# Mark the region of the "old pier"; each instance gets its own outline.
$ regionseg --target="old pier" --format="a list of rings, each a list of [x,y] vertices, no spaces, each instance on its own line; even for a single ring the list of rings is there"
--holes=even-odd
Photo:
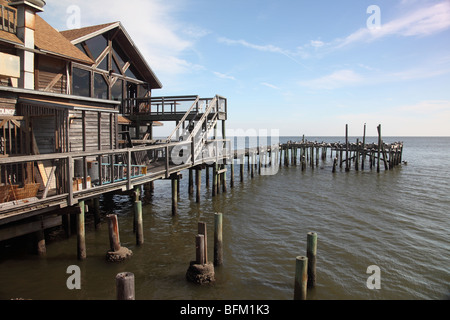
[[[239,165],[239,181],[244,183],[245,165],[249,176],[276,174],[281,166],[300,166],[302,170],[316,168],[329,157],[334,160],[331,171],[372,168],[389,170],[402,163],[402,142],[387,144],[382,140],[380,124],[377,143],[366,143],[365,128],[362,140],[350,143],[347,125],[345,142],[328,143],[307,141],[304,137],[299,141],[234,150],[232,140],[227,137],[226,127],[228,104],[227,98],[219,95],[205,98],[197,95],[171,96],[154,96],[154,90],[162,89],[162,85],[120,22],[106,24],[59,32],[44,21],[39,15],[46,1],[36,0],[10,2],[0,0],[0,106],[0,242],[34,233],[36,251],[41,255],[46,255],[45,230],[62,226],[68,236],[74,234],[77,238],[76,256],[80,260],[88,259],[85,236],[85,215],[93,213],[96,226],[100,221],[100,197],[109,197],[115,193],[129,193],[134,201],[134,222],[137,246],[144,243],[141,189],[152,190],[156,180],[171,180],[171,192],[167,195],[172,215],[177,215],[180,190],[180,179],[188,179],[188,193],[195,196],[195,201],[200,204],[203,180],[207,191],[213,197],[235,186],[235,166]],[[207,260],[206,227],[199,231],[195,265],[219,266],[223,263],[222,242],[222,215],[216,214],[213,264]],[[120,261],[132,255],[131,251],[121,246],[116,215],[108,215],[110,245],[105,244],[108,260]],[[165,139],[155,139],[157,128],[168,124],[175,127]],[[117,281],[125,280],[131,274],[123,274]]]

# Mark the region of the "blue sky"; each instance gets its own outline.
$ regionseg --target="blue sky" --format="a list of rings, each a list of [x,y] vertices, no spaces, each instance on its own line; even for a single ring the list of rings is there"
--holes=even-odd
[[[321,0],[315,1],[217,0],[131,0],[127,1],[105,0],[87,1],[47,0],[46,10],[41,16],[57,29],[65,30],[76,22],[81,27],[115,21],[121,22],[163,84],[163,89],[154,91],[153,96],[196,94],[206,98],[218,94],[227,97],[229,116],[226,126],[231,129],[278,130],[281,135],[333,136],[345,134],[345,124],[349,125],[349,135],[361,136],[365,122],[368,135],[376,135],[376,125],[382,124],[384,136],[450,136],[450,0]],[[79,9],[79,20],[74,20],[74,6]]]

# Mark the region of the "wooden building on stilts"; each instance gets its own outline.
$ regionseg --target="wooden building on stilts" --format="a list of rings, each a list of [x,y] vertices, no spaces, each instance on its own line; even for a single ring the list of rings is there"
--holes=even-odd
[[[40,251],[45,252],[43,230],[60,225],[71,216],[76,216],[80,259],[85,258],[84,239],[84,219],[85,201],[98,199],[101,195],[117,191],[132,191],[157,179],[172,179],[174,193],[181,171],[187,169],[199,171],[207,166],[214,166],[216,176],[226,172],[218,166],[231,157],[230,145],[225,133],[225,123],[227,116],[227,100],[223,97],[202,98],[196,95],[161,97],[153,96],[153,90],[163,88],[161,83],[120,22],[58,32],[39,16],[45,5],[44,0],[0,0],[0,241],[35,232],[40,238]],[[155,140],[154,127],[171,125],[175,128],[166,139]],[[176,198],[172,194],[173,212],[176,213]],[[221,136],[217,134],[219,124],[223,127]]]

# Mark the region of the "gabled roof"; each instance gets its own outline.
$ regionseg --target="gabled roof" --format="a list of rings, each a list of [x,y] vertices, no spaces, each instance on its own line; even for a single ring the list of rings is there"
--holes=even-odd
[[[108,31],[118,26],[121,22],[112,22],[114,23],[100,24],[102,25],[91,26],[79,29],[73,29],[59,32],[66,38],[70,41],[74,41],[75,45],[76,44],[81,42],[85,40],[83,38],[87,36],[87,39],[91,38],[97,35]]]
[[[38,15],[36,15],[35,28],[35,46],[42,51],[47,53],[56,55],[64,58],[68,58],[75,61],[86,64],[92,64],[95,62],[82,52],[76,47],[60,33],[52,27],[43,19]]]
[[[77,29],[76,29],[59,32],[74,45],[75,45],[115,29],[117,29],[114,40],[118,42],[121,48],[128,56],[137,70],[146,82],[149,83],[152,89],[158,89],[162,88],[162,84],[156,76],[141,53],[140,52],[127,32],[120,22],[109,23]]]

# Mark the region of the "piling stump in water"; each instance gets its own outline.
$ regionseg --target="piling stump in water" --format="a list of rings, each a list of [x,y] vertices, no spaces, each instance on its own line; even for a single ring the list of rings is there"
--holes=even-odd
[[[307,286],[308,276],[307,272],[308,264],[308,258],[304,256],[299,256],[297,257],[296,258],[296,267],[294,287],[294,300],[306,300],[307,294]]]
[[[190,262],[190,265],[186,273],[186,279],[191,282],[202,285],[203,284],[207,284],[215,281],[214,266],[212,262],[206,262],[205,246],[206,240],[206,235],[202,234],[198,234],[196,237],[196,260]]]
[[[117,300],[135,300],[135,278],[133,273],[129,272],[123,272],[116,275],[116,294]]]
[[[110,245],[110,250],[106,254],[106,259],[111,262],[119,262],[124,260],[132,256],[132,251],[127,248],[121,246],[120,244],[118,224],[117,215],[112,214],[107,216],[108,220],[109,233]]]
[[[199,264],[195,261],[191,261],[188,269],[186,273],[186,278],[191,282],[202,285],[203,284],[207,284],[215,281],[215,279],[214,266],[212,262],[210,262],[203,264]]]

